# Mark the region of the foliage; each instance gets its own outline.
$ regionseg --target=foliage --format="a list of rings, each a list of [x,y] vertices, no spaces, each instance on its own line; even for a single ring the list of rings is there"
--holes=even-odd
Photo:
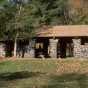
[[[15,12],[16,12],[14,8],[12,7],[14,6],[10,6],[6,5],[0,10],[0,30],[2,34],[2,36],[7,38],[8,37],[7,34],[8,36],[7,31],[8,31],[6,27],[7,23],[9,23],[9,22],[13,17]]]
[[[17,37],[23,37],[21,38],[27,37],[31,37],[33,35],[31,34],[33,31],[32,32],[33,29],[32,24],[31,26],[29,22],[30,16],[28,9],[29,9],[27,5],[26,6],[21,4],[21,5],[14,4],[10,5],[12,4],[10,3],[6,4],[2,7],[4,8],[0,10],[0,14],[1,12],[0,17],[0,28],[2,35],[4,35],[6,40],[6,38],[9,39],[14,39],[18,33],[19,36]],[[30,33],[30,36],[29,35]]]
[[[3,35],[8,39],[12,38],[12,39],[16,37],[17,35],[19,38],[23,38],[30,37],[34,36],[34,29],[36,29],[37,31],[38,28],[43,26],[44,25],[52,25],[50,26],[57,25],[63,25],[67,24],[65,25],[74,24],[88,24],[88,13],[84,13],[88,11],[83,8],[82,7],[78,9],[79,8],[75,8],[75,9],[70,6],[68,2],[70,1],[68,0],[38,0],[27,0],[24,2],[23,0],[23,3],[16,3],[12,3],[12,1],[14,2],[14,0],[10,0],[11,2],[7,3],[6,0],[0,0],[1,5],[0,14],[0,36],[4,36]],[[4,3],[3,5],[2,7],[2,3]],[[70,9],[71,8],[73,9]],[[71,13],[72,12],[74,13]]]
[[[71,17],[71,23],[74,24],[81,24],[79,25],[84,24],[88,24],[88,12],[84,12],[84,9],[82,8],[78,8],[80,9],[77,9],[75,13],[71,15],[72,19]]]
[[[63,1],[65,0],[36,0],[38,1],[34,0],[31,0],[31,5],[30,3],[31,10],[33,17],[37,20],[37,24],[36,22],[37,26],[38,24],[45,25],[55,25],[62,24],[66,23],[63,21],[66,21],[62,19],[64,19],[64,12],[66,9],[66,7],[67,3]]]

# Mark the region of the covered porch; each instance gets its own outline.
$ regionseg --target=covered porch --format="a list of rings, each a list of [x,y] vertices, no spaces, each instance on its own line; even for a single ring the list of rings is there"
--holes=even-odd
[[[45,56],[43,57],[59,58],[73,57],[82,58],[80,57],[87,58],[88,58],[88,26],[86,25],[66,25],[62,26],[59,26],[45,27],[41,29],[42,30],[37,33],[36,44],[39,43],[40,45],[41,47],[41,45],[45,47],[39,48],[40,50],[39,52],[38,49],[35,49],[35,53],[36,51],[35,55],[37,52],[37,55],[42,54]],[[37,57],[36,54],[35,57]]]
[[[52,38],[46,37],[48,38],[41,37],[40,38],[36,38],[35,51],[35,57],[40,58],[38,57],[42,57],[39,55],[42,55],[46,58],[60,58],[73,57],[73,42],[71,36],[70,38],[68,37],[62,37]]]

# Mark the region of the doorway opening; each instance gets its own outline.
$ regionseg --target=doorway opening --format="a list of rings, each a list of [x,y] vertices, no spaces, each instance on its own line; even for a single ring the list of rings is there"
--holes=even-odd
[[[43,55],[45,58],[49,57],[48,52],[49,39],[47,38],[38,38],[36,39],[35,50],[35,56],[36,58],[40,58],[41,56],[39,55]]]
[[[60,58],[73,57],[73,45],[72,38],[60,38],[58,42],[57,49],[57,57],[59,58],[60,56]]]

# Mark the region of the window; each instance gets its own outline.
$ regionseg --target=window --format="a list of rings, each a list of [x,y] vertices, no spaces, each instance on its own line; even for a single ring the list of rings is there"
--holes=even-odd
[[[43,49],[43,43],[36,43],[36,49],[40,49],[39,48]]]

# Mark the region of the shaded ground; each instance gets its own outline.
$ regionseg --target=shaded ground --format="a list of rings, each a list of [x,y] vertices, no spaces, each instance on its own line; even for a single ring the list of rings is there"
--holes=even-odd
[[[88,88],[88,60],[17,60],[13,61],[8,61],[0,62],[0,88]]]

